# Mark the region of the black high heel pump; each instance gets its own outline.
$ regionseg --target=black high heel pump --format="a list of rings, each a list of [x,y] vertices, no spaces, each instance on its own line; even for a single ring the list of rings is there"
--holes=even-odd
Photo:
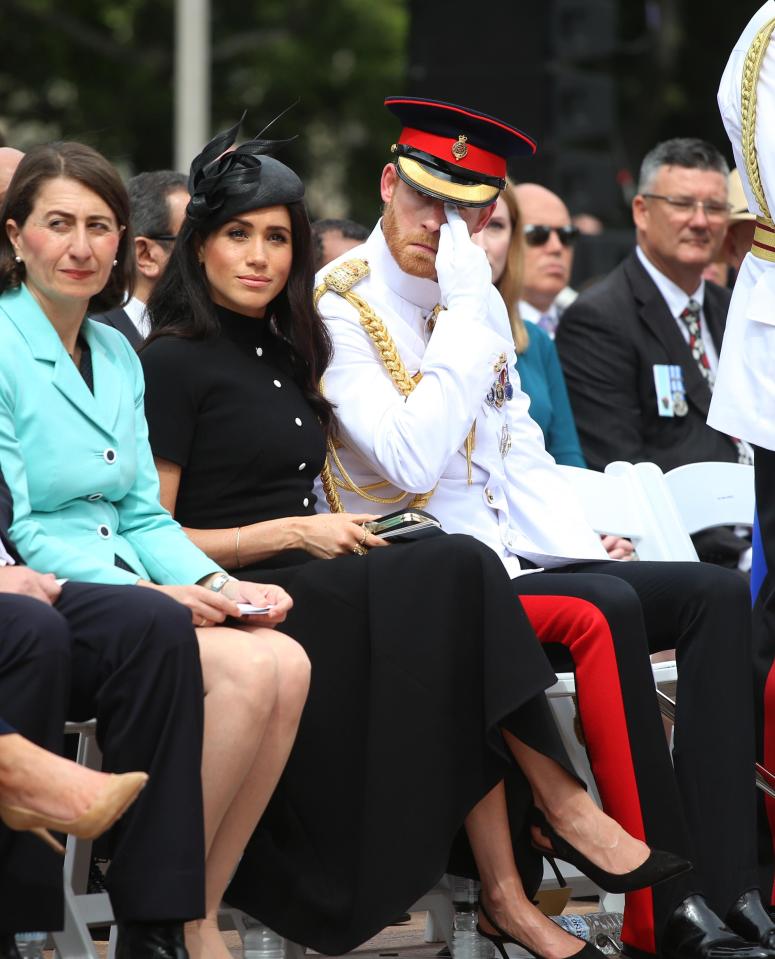
[[[505,946],[510,943],[518,946],[523,949],[536,959],[544,959],[544,957],[537,953],[519,940],[515,939],[503,930],[489,915],[480,900],[479,909],[491,926],[496,930],[496,934],[490,933],[481,928],[478,922],[476,927],[478,934],[492,942],[498,950],[503,959],[512,959],[508,955]],[[567,959],[609,959],[599,949],[589,942],[585,942],[583,948]]]
[[[533,848],[542,853],[549,862],[560,885],[564,887],[566,883],[553,859],[559,858],[575,866],[599,887],[610,893],[623,893],[652,886],[689,871],[693,867],[690,862],[669,852],[651,849],[649,856],[641,865],[626,873],[620,874],[611,873],[597,866],[574,847],[556,833],[540,810],[533,806],[530,819],[532,825],[537,827],[550,844],[549,848],[532,840]]]

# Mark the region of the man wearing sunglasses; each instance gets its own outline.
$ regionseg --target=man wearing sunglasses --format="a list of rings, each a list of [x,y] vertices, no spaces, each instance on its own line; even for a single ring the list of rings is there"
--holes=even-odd
[[[158,170],[139,174],[128,181],[127,186],[130,202],[131,225],[134,233],[136,268],[136,284],[132,296],[123,307],[118,307],[94,318],[120,330],[136,348],[150,333],[150,322],[146,312],[146,303],[165,270],[178,231],[183,221],[189,197],[186,175],[169,170]]]
[[[728,223],[727,164],[715,147],[698,139],[678,138],[659,144],[644,159],[632,208],[637,240],[636,250],[606,278],[579,296],[563,315],[556,341],[585,458],[591,467],[602,470],[611,460],[654,461],[664,470],[699,461],[751,462],[749,445],[706,426],[730,297],[729,291],[703,279],[703,270],[718,257]],[[701,532],[693,539],[702,560],[736,568],[751,543],[729,528]]]
[[[575,298],[575,292],[568,287],[573,261],[573,246],[579,234],[578,228],[572,225],[569,211],[559,196],[540,185],[527,183],[516,186],[515,191],[524,223],[525,251],[522,298],[519,304],[520,314],[523,319],[538,324],[554,339],[562,312]]]

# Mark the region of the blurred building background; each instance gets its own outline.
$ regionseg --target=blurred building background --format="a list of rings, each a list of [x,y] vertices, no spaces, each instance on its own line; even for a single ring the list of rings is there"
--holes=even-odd
[[[384,95],[406,92],[460,101],[509,120],[539,138],[539,156],[513,165],[513,177],[543,182],[565,198],[573,213],[591,213],[612,228],[629,226],[628,204],[641,155],[658,140],[678,134],[705,137],[730,154],[716,108],[715,91],[732,44],[760,1],[651,0],[417,0],[213,0],[209,20],[209,131],[226,128],[247,109],[243,132],[250,135],[299,98],[299,104],[273,128],[274,136],[300,135],[284,156],[306,180],[312,216],[349,216],[370,224],[379,212],[375,184],[396,128],[381,104]],[[177,1],[163,0],[0,0],[0,136],[19,149],[53,137],[80,139],[99,147],[126,173],[174,165],[176,21],[201,16],[202,0]],[[207,60],[199,80],[207,87]]]

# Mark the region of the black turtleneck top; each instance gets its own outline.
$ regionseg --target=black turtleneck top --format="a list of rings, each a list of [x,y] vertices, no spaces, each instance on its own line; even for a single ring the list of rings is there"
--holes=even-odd
[[[140,353],[146,381],[145,408],[153,454],[180,465],[182,472],[175,517],[182,525],[197,528],[228,528],[291,515],[313,515],[315,498],[311,487],[324,461],[325,443],[321,427],[292,376],[291,363],[280,340],[271,331],[267,320],[251,318],[217,307],[222,332],[216,337],[196,340],[170,336],[158,338]]]

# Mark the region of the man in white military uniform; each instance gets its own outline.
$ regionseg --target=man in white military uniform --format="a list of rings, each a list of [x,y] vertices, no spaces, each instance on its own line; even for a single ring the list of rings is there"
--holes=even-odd
[[[754,535],[754,565],[752,583],[755,602],[753,635],[758,758],[771,770],[775,770],[775,676],[772,668],[775,655],[775,410],[775,227],[772,219],[775,214],[775,41],[775,2],[768,0],[751,19],[734,47],[721,80],[717,99],[750,210],[757,215],[752,247],[741,264],[729,310],[714,393],[708,416],[708,425],[753,444],[759,536]],[[775,823],[775,803],[768,798],[766,812],[760,808],[760,833],[759,852],[762,888],[773,896],[773,827]]]
[[[385,101],[404,126],[380,181],[385,215],[366,242],[329,265],[319,274],[316,298],[334,343],[335,356],[324,378],[325,393],[336,406],[340,429],[321,480],[332,509],[364,509],[429,506],[449,532],[472,534],[492,547],[515,578],[515,594],[573,595],[602,609],[611,628],[613,660],[590,671],[583,642],[569,645],[580,693],[580,713],[590,753],[615,741],[620,761],[603,776],[595,769],[601,796],[626,794],[648,844],[678,852],[684,840],[680,811],[665,805],[653,732],[657,714],[646,650],[678,649],[681,679],[675,753],[677,775],[696,873],[629,896],[623,938],[631,956],[658,952],[669,959],[711,959],[720,946],[727,956],[774,955],[775,932],[755,887],[753,748],[747,590],[732,571],[692,564],[618,563],[609,561],[544,446],[513,371],[514,356],[505,306],[492,286],[488,260],[468,236],[484,227],[506,176],[506,156],[534,151],[531,139],[502,121],[450,104],[404,97]],[[617,723],[609,694],[615,689],[626,721]],[[523,570],[537,567],[547,570],[520,577]],[[595,690],[592,704],[583,694],[584,687]]]

